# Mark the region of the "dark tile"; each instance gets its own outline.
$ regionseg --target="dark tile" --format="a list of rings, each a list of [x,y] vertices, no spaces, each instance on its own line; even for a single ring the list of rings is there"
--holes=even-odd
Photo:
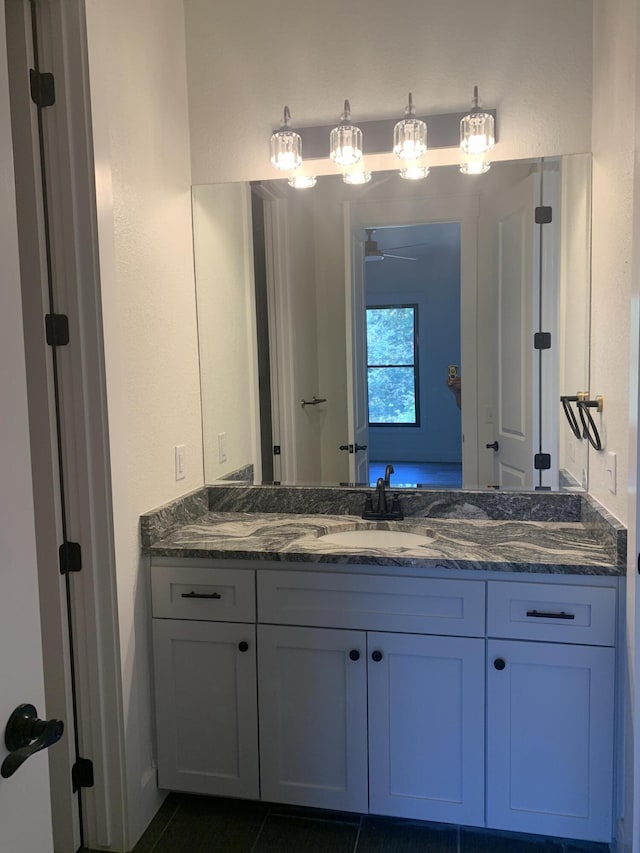
[[[184,798],[173,819],[157,843],[148,853],[210,853],[215,850],[224,853],[250,853],[253,847],[268,810],[265,804],[255,802],[196,796],[189,796]],[[137,847],[134,853],[138,853]]]
[[[298,817],[312,819],[359,825],[362,816],[358,813],[330,810],[292,805],[277,803],[279,804],[271,804],[269,811],[270,816]]]
[[[458,827],[388,818],[364,817],[357,848],[357,853],[458,853]]]
[[[183,799],[183,795],[175,793],[170,793],[166,798],[145,832],[134,848],[134,853],[151,853],[155,845],[173,818]]]
[[[340,823],[309,818],[274,815],[269,814],[264,824],[253,853],[282,853],[287,850],[293,853],[353,853],[359,827],[355,824]]]
[[[536,836],[525,834],[476,829],[460,829],[460,853],[563,853],[563,847],[561,841],[544,836]]]

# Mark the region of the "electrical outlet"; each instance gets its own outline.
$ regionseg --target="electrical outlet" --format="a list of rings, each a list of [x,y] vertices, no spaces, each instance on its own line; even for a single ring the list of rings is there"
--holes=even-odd
[[[616,495],[617,490],[616,475],[616,453],[609,451],[606,455],[606,463],[607,483],[609,491]]]
[[[186,478],[185,449],[185,445],[176,445],[174,449],[175,455],[175,477],[176,481]]]
[[[218,459],[219,463],[224,463],[227,459],[227,432],[223,432],[218,434]]]

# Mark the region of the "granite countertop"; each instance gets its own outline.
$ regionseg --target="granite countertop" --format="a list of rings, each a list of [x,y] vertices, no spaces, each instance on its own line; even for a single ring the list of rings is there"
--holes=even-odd
[[[463,569],[467,570],[617,576],[626,570],[613,549],[595,536],[589,525],[574,521],[541,521],[444,518],[409,518],[402,522],[365,522],[351,515],[305,514],[245,512],[210,512],[195,520],[179,525],[168,535],[146,546],[146,552],[155,557],[203,557],[223,559],[332,564],[342,563],[386,566]],[[416,547],[372,548],[331,544],[321,538],[323,534],[349,530],[374,528],[421,532],[434,538]]]

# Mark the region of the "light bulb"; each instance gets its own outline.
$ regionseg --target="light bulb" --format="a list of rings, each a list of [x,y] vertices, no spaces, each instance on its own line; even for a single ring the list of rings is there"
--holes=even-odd
[[[420,180],[426,178],[429,173],[429,167],[416,165],[411,165],[399,171],[399,173],[401,178],[408,180]]]
[[[491,163],[486,160],[485,152],[477,154],[471,153],[463,156],[463,160],[460,166],[460,172],[464,174],[473,175],[483,174],[489,171]]]
[[[371,179],[372,173],[367,170],[356,170],[343,173],[343,182],[350,185],[360,185],[368,183]]]
[[[494,118],[490,113],[484,112],[481,108],[481,104],[478,94],[478,87],[475,85],[471,112],[462,118],[460,124],[460,146],[462,151],[469,154],[481,154],[490,150],[495,144]]]
[[[290,113],[289,109],[286,105],[284,108],[284,122],[281,128],[272,134],[270,141],[271,151],[271,162],[274,167],[282,171],[292,170],[300,166],[302,162],[302,140],[299,134],[294,131],[289,127]]]
[[[333,128],[330,134],[330,159],[341,166],[349,166],[354,165],[362,159],[363,153],[363,137],[361,129],[351,124],[350,119],[350,107],[349,100],[344,101],[344,111],[341,115],[341,124]]]
[[[304,189],[316,186],[317,180],[316,176],[298,175],[288,177],[288,185],[297,189]]]
[[[395,124],[394,131],[394,143],[393,152],[403,160],[413,160],[422,156],[427,151],[427,126],[425,122],[416,118],[411,93],[409,93],[407,106],[405,110],[405,118]]]

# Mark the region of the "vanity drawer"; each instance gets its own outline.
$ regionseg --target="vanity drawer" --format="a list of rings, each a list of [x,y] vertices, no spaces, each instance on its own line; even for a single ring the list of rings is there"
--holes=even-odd
[[[255,573],[250,570],[242,570],[171,566],[153,566],[152,571],[152,615],[157,618],[187,619],[213,621],[254,622],[256,610],[255,603]]]
[[[449,635],[483,637],[485,633],[485,585],[483,581],[389,577],[335,573],[260,571],[257,576],[259,622],[266,623]]]
[[[556,585],[539,583],[488,581],[487,629],[489,637],[537,640],[594,645],[613,646],[615,641],[616,591],[612,588]]]

